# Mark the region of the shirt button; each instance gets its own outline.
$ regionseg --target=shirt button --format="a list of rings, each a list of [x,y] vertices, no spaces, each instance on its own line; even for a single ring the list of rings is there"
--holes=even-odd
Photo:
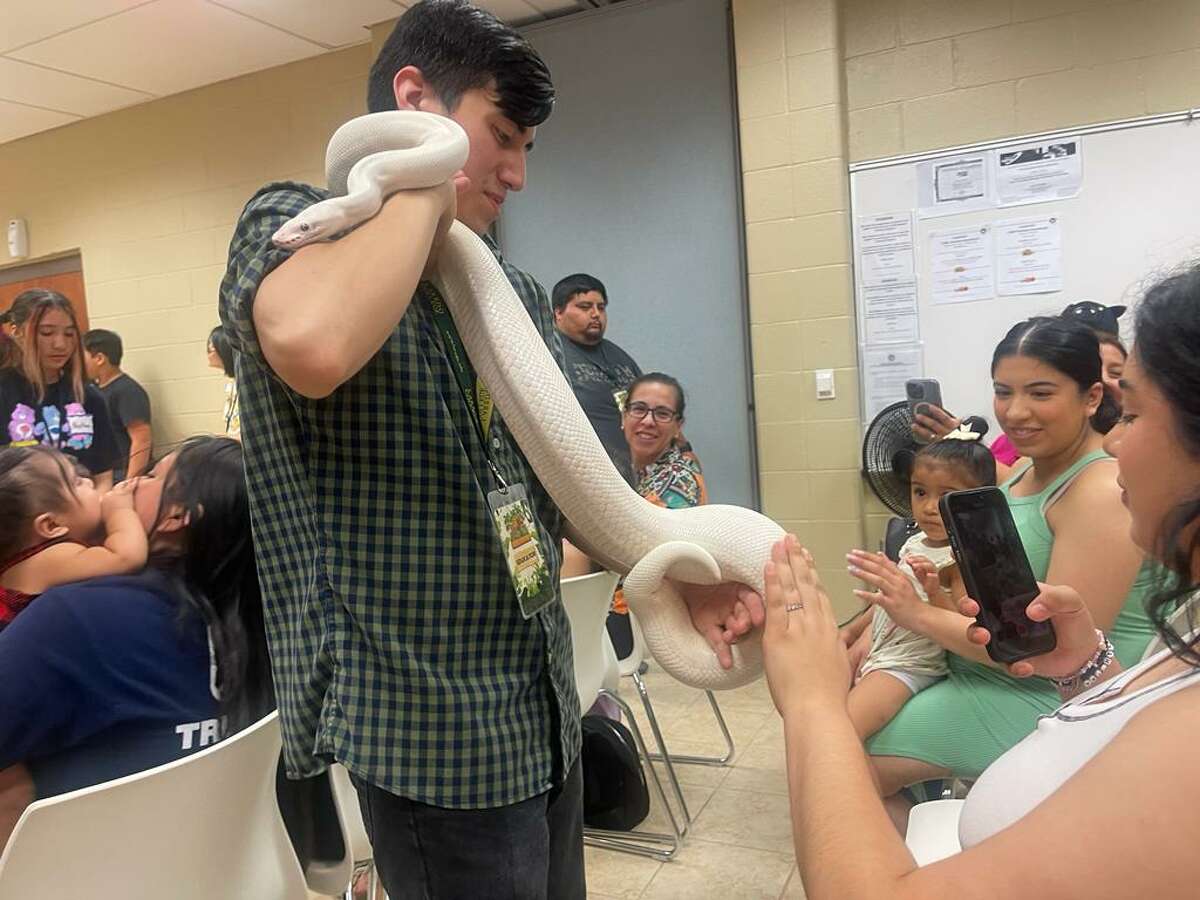
[[[502,444],[501,440],[497,437],[493,437],[492,441],[492,445],[494,449],[498,450],[501,448]]]

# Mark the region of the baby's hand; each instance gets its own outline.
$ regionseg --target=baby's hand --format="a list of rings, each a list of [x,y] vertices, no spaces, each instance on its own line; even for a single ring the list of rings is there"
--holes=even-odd
[[[102,513],[106,518],[114,512],[120,510],[132,510],[134,506],[134,492],[135,480],[131,479],[122,482],[115,486],[106,494],[102,497],[101,504]]]

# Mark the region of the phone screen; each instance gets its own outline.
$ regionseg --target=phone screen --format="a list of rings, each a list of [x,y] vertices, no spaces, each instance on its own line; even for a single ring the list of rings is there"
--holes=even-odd
[[[988,650],[995,660],[1007,662],[1050,651],[1056,645],[1053,629],[1049,622],[1037,623],[1027,617],[1025,610],[1039,591],[1006,500],[998,489],[989,488],[948,494],[943,498],[951,516],[947,524],[968,591],[980,606],[979,621],[992,635]]]

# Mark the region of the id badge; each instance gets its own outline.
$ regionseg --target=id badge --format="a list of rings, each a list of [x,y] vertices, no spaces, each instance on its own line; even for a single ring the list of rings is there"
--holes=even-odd
[[[514,483],[503,490],[490,491],[488,501],[510,573],[510,577],[524,617],[528,620],[554,600],[555,594],[547,563],[539,544],[537,525],[523,485]]]

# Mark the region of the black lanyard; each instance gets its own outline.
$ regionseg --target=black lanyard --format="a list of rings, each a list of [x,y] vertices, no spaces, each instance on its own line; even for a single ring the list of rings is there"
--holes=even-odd
[[[455,379],[461,391],[490,468],[501,488],[506,489],[507,485],[492,457],[487,437],[493,412],[493,401],[489,390],[476,373],[463,344],[455,324],[442,298],[433,290],[425,288],[423,292],[434,322],[442,338]]]

